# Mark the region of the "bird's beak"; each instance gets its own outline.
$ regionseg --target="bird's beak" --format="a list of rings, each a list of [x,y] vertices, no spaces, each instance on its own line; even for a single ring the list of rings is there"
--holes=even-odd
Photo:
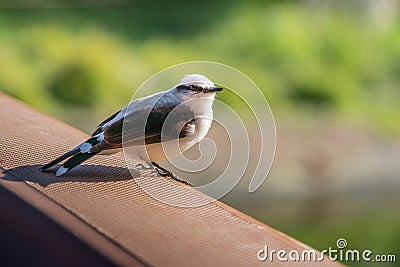
[[[212,92],[216,92],[221,91],[224,89],[221,87],[209,87],[211,88],[206,88],[202,91],[205,93]]]

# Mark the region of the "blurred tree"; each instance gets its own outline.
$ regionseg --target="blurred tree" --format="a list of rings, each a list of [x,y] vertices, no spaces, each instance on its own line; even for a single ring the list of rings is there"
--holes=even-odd
[[[74,63],[69,65],[61,67],[57,73],[50,79],[48,89],[52,96],[59,102],[67,104],[86,106],[90,106],[94,104],[95,100],[95,89],[94,85],[91,81],[91,79],[87,69],[79,63]]]

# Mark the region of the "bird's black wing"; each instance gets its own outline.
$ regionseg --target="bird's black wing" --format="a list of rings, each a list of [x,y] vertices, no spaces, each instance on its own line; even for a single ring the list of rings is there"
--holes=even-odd
[[[113,120],[121,111],[122,110],[118,111],[108,118],[98,125],[96,129],[92,134],[92,136],[94,136],[102,132],[103,130],[103,126],[108,122]]]

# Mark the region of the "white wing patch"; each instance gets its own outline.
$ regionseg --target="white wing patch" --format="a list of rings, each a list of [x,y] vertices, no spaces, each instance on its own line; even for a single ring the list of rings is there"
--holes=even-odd
[[[100,133],[95,136],[97,141],[100,142],[104,140],[104,132],[102,132]]]
[[[86,153],[90,152],[90,151],[92,147],[93,146],[89,143],[85,143],[87,142],[83,143],[82,143],[80,147],[80,152],[82,153]]]

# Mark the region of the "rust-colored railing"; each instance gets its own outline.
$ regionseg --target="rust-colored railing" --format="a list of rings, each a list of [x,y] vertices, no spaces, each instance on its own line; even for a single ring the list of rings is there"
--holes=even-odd
[[[266,257],[260,250],[268,246],[269,252],[283,250],[287,252],[296,250],[300,253],[311,248],[284,234],[218,201],[195,208],[185,208],[164,204],[148,195],[134,180],[125,165],[125,160],[122,154],[117,154],[106,157],[95,157],[63,176],[57,177],[52,173],[43,173],[38,170],[41,165],[48,162],[82,141],[87,135],[63,123],[46,116],[7,96],[0,94],[0,190],[0,195],[4,200],[6,194],[9,202],[22,201],[25,205],[0,210],[0,229],[7,229],[3,226],[11,223],[4,218],[12,218],[12,214],[27,215],[30,207],[37,211],[37,215],[31,215],[32,222],[21,221],[26,237],[19,235],[13,241],[30,251],[13,251],[21,259],[41,254],[40,260],[30,262],[40,264],[57,262],[61,265],[76,263],[114,265],[133,266],[140,265],[163,266],[281,266],[294,265],[337,266],[341,265],[325,258],[322,262],[304,261],[296,262],[279,260],[276,252],[273,260],[260,261],[259,257]],[[185,187],[146,171],[137,171],[137,178],[151,186],[155,192],[172,196],[176,198],[201,199],[207,197],[191,188]],[[30,246],[22,243],[33,241],[28,236],[42,237],[43,244],[39,246]],[[41,217],[47,219],[48,231],[43,231],[38,224]],[[71,253],[70,262],[63,260],[64,253]],[[74,252],[73,248],[78,242],[81,247],[80,253]],[[55,224],[58,228],[59,234],[52,230]],[[9,236],[18,235],[10,231]],[[2,236],[0,243],[6,241]]]

